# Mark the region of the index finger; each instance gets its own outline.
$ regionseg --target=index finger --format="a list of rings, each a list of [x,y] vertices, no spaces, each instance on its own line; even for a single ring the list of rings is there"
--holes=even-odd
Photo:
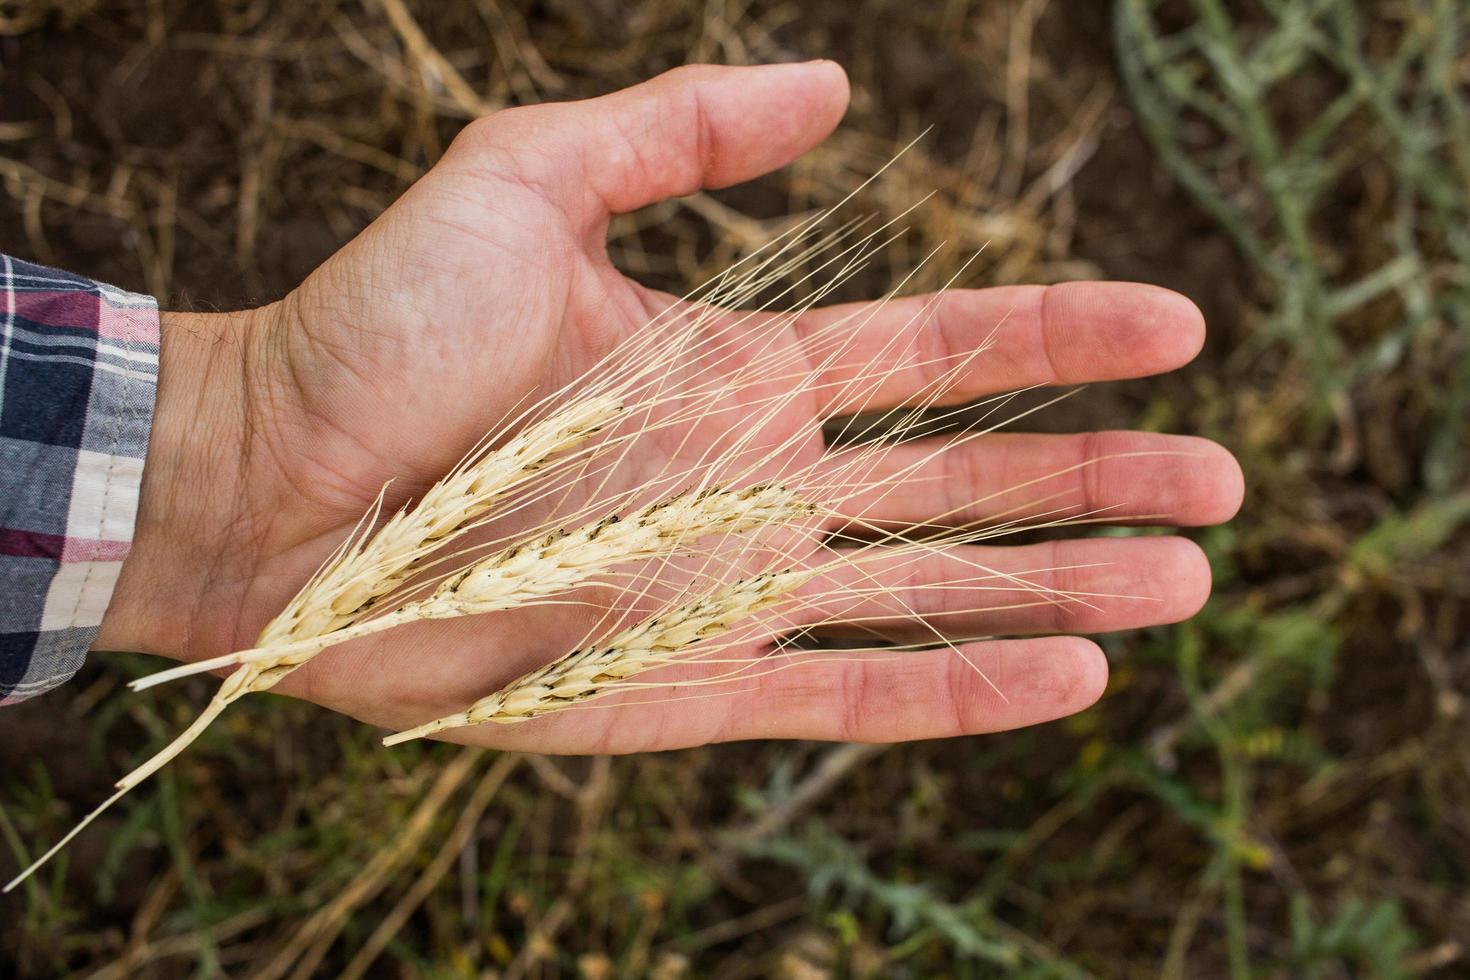
[[[1206,324],[1197,306],[1178,292],[1140,283],[1074,282],[1048,286],[1010,286],[976,290],[955,288],[936,295],[897,298],[883,303],[850,303],[812,309],[797,319],[794,327],[817,371],[822,416],[891,408],[928,400],[943,376],[964,362],[964,369],[948,382],[937,404],[949,404],[1040,385],[1064,385],[1148,376],[1180,367],[1193,359],[1203,345]]]

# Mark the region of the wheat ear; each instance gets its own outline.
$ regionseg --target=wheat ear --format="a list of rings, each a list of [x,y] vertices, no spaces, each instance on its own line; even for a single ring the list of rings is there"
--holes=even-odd
[[[812,567],[769,570],[722,586],[708,594],[668,607],[635,625],[572,652],[520,677],[465,709],[385,738],[382,744],[391,746],[451,729],[488,723],[510,724],[571,707],[578,703],[648,685],[629,685],[627,679],[643,672],[680,663],[717,663],[706,657],[750,638],[734,628],[755,614],[790,599],[795,608],[826,609],[822,620],[861,625],[862,621],[830,608],[840,602],[882,596],[893,602],[893,612],[873,619],[905,618],[925,625],[933,635],[920,645],[947,647],[980,675],[1004,701],[1005,695],[957,646],[963,639],[945,635],[880,580],[803,597],[796,591],[814,579],[841,566],[857,570],[872,560],[891,560],[917,561],[943,552],[946,546],[975,543],[1024,530],[1087,524],[1092,518],[1062,507],[1052,512],[1004,522],[995,527],[946,530],[925,538],[910,539],[891,533],[874,540],[849,539],[859,547]],[[1074,565],[1033,569],[1025,572],[1002,572],[967,559],[957,559],[976,574],[950,577],[925,587],[935,590],[964,588],[1021,594],[1031,598],[1008,605],[946,610],[946,615],[1071,603],[1092,606],[1091,598],[1139,599],[1144,597],[1061,590],[1038,585],[1026,576],[1092,566]],[[729,674],[724,680],[747,678],[754,659]],[[1021,486],[1073,472],[1088,463],[1065,468]],[[914,647],[886,644],[872,650],[890,652]],[[707,643],[722,638],[713,648]]]
[[[626,677],[667,664],[693,644],[724,633],[740,621],[779,602],[817,573],[812,569],[768,572],[734,582],[703,598],[665,611],[617,634],[602,643],[591,645],[527,674],[463,711],[384,738],[388,746],[454,728],[491,722],[514,723],[605,694],[609,686]]]
[[[624,516],[612,515],[571,530],[559,530],[476,561],[443,580],[431,594],[387,613],[321,636],[243,651],[166,670],[134,683],[138,690],[193,674],[230,666],[268,663],[277,668],[299,665],[329,646],[422,620],[454,618],[515,608],[582,586],[625,564],[671,555],[710,535],[730,536],[773,527],[793,526],[815,514],[817,509],[783,486],[771,484],[736,490],[709,489],[689,492],[643,506]]]
[[[312,579],[259,636],[260,645],[320,635],[350,625],[371,609],[375,601],[399,588],[422,556],[473,524],[511,489],[544,466],[549,459],[575,447],[615,420],[623,410],[615,398],[605,396],[572,403],[512,437],[505,445],[460,468],[428,490],[414,507],[397,512],[384,526]]]

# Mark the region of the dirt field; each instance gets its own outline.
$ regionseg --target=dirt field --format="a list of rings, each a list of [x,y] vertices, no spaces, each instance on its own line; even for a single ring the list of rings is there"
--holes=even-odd
[[[791,213],[836,200],[926,126],[933,131],[863,203],[890,214],[932,190],[906,246],[845,290],[854,297],[880,294],[919,250],[946,240],[958,255],[986,247],[968,285],[1094,277],[1150,281],[1186,292],[1205,310],[1212,336],[1196,364],[1168,378],[1093,388],[1035,421],[1047,429],[1140,427],[1205,434],[1237,451],[1247,472],[1248,503],[1233,525],[1199,535],[1216,568],[1217,598],[1191,625],[1105,638],[1115,674],[1103,702],[1076,719],[1006,735],[872,750],[782,742],[608,760],[498,758],[438,745],[383,752],[375,732],[302,704],[265,696],[240,706],[163,777],[78,841],[63,864],[0,903],[0,954],[22,977],[97,976],[709,976],[1459,976],[1470,972],[1470,508],[1465,437],[1470,379],[1470,15],[1446,2],[1074,3],[1039,0],[781,3],[683,0],[412,3],[0,2],[0,250],[159,295],[171,306],[220,310],[279,298],[427,167],[475,110],[608,92],[685,61],[752,62],[834,57],[853,75],[854,106],[836,137],[800,164],[753,184],[653,209],[613,227],[613,255],[641,280],[682,291]],[[210,684],[133,697],[121,686],[147,658],[103,654],[62,692],[0,713],[0,874],[105,795],[112,780],[188,721]],[[495,789],[480,819],[455,827],[477,786]],[[419,809],[437,781],[451,805]]]

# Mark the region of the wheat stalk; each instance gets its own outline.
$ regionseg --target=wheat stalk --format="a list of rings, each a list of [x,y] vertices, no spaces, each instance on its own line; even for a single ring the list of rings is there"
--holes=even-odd
[[[727,304],[736,305],[757,295],[801,263],[841,240],[859,224],[850,224],[809,242],[808,237],[835,207],[803,223],[721,274],[716,280],[662,312],[581,382],[582,392],[548,417],[527,424],[497,449],[490,450],[496,434],[489,435],[451,473],[433,487],[412,507],[402,509],[376,533],[348,539],[258,636],[257,647],[290,642],[308,642],[354,625],[413,576],[436,550],[475,527],[497,502],[544,471],[550,461],[571,451],[619,417],[631,414],[625,402],[641,395],[640,409],[646,416],[666,398],[667,366],[678,362]],[[268,690],[300,665],[263,659],[243,665],[223,682],[199,717],[169,745],[116,784],[118,791],[63,839],[62,845],[132,787],[140,783],[185,749],[227,706],[247,694]],[[804,302],[778,317],[744,344],[714,343],[715,365],[779,332],[787,323],[860,268],[876,236],[889,222],[840,251],[810,275],[847,256],[846,262]],[[755,356],[724,384],[683,393],[694,405],[658,422],[646,419],[633,436],[698,418],[703,406],[745,383],[780,367],[784,359]],[[502,426],[501,432],[527,420],[553,396]],[[752,309],[725,327],[730,333],[757,313]],[[11,887],[55,853],[60,844],[7,887]],[[370,530],[376,510],[372,509],[359,526]],[[762,309],[788,293],[794,285],[762,304]],[[666,330],[670,320],[683,325]],[[625,449],[633,437],[622,438]]]

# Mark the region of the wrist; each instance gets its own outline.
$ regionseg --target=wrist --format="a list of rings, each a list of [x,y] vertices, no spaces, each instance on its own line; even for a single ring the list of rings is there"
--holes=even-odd
[[[227,559],[234,499],[242,468],[244,429],[243,351],[258,311],[225,314],[161,313],[159,379],[149,443],[143,471],[133,540],[94,644],[97,648],[148,652],[181,660],[194,644],[208,582],[228,573],[221,560]]]

